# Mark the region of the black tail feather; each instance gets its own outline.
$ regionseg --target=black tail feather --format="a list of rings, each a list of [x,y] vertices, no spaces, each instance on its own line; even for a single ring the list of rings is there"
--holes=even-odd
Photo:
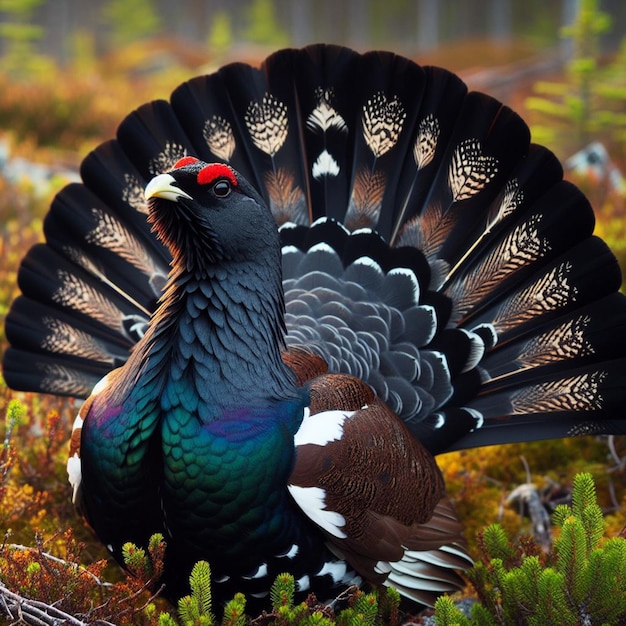
[[[124,360],[145,326],[167,277],[169,256],[146,224],[145,183],[186,155],[231,164],[261,192],[282,230],[289,344],[308,343],[342,371],[362,375],[434,452],[461,447],[593,432],[624,433],[626,421],[619,418],[623,402],[626,302],[617,292],[622,278],[613,254],[593,233],[594,212],[580,191],[562,180],[562,168],[550,150],[531,144],[527,125],[507,107],[485,94],[471,93],[457,76],[439,68],[422,67],[389,52],[361,54],[336,46],[313,46],[300,50],[283,50],[269,57],[259,69],[236,63],[178,86],[169,102],[155,101],[138,108],[121,123],[116,139],[100,146],[85,158],[81,170],[84,185],[70,185],[57,196],[45,221],[46,244],[29,251],[18,274],[24,297],[17,299],[6,319],[7,335],[12,347],[4,353],[5,380],[14,388],[85,395],[97,377]],[[302,295],[317,286],[315,307]],[[310,311],[329,313],[323,322]],[[82,348],[72,352],[71,340]]]

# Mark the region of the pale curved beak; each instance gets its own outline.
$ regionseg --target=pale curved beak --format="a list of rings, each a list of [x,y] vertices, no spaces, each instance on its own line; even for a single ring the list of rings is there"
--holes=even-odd
[[[191,196],[175,185],[176,179],[171,175],[166,173],[158,175],[148,182],[144,192],[144,196],[146,200],[153,198],[165,199],[173,202],[177,202],[179,198],[193,199]]]

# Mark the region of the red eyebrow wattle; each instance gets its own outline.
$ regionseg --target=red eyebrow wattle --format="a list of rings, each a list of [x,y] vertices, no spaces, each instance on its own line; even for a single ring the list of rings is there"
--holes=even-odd
[[[197,157],[190,156],[185,156],[180,159],[174,164],[173,169],[177,169],[194,163],[198,162],[199,159],[195,158]]]
[[[219,178],[227,178],[235,188],[238,183],[235,175],[232,169],[227,165],[216,163],[218,164],[210,164],[201,169],[198,173],[197,178],[197,182],[200,184],[209,184],[218,179]]]

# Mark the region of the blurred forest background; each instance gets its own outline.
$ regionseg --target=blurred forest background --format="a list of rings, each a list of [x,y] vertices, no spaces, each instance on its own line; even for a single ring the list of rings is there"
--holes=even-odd
[[[559,45],[559,28],[573,20],[580,4],[579,0],[558,0],[550,2],[534,0],[338,0],[181,0],[174,2],[163,0],[96,0],[89,2],[78,0],[6,0],[0,4],[6,16],[17,17],[19,7],[32,29],[40,28],[36,37],[38,50],[62,63],[70,61],[72,56],[71,41],[78,34],[90,33],[99,53],[148,37],[159,36],[175,39],[191,48],[197,46],[200,53],[209,48],[255,44],[268,46],[301,45],[321,41],[358,47],[390,46],[408,53],[446,45],[462,39],[488,39],[511,43],[515,39],[528,39],[539,49]],[[609,50],[619,44],[626,22],[626,6],[619,0],[603,0],[598,6],[612,18],[613,30],[605,34],[603,45]]]
[[[391,49],[424,64],[438,64],[459,73],[471,87],[494,95],[520,113],[529,124],[535,141],[548,145],[565,164],[566,175],[585,190],[597,211],[597,233],[606,238],[626,268],[626,218],[624,213],[626,162],[626,2],[615,0],[297,0],[0,0],[0,351],[5,346],[3,317],[17,292],[16,275],[19,260],[28,247],[41,239],[42,221],[53,196],[68,181],[77,180],[80,161],[97,144],[113,136],[118,123],[133,108],[152,98],[165,98],[182,81],[235,60],[257,64],[274,49],[323,41],[348,45],[362,51],[373,48]],[[103,572],[105,553],[73,511],[65,473],[67,443],[76,406],[69,401],[8,391],[0,379],[0,414],[7,414],[0,426],[0,584],[50,604],[64,597],[65,609],[95,618],[109,615],[94,610],[94,581],[120,579],[119,569]],[[626,440],[607,438],[584,439],[499,447],[449,455],[440,459],[450,491],[467,526],[470,543],[483,525],[498,520],[513,534],[533,531],[519,487],[526,484],[549,512],[556,502],[567,501],[574,473],[588,470],[594,475],[610,533],[617,534],[626,523]],[[137,587],[116,587],[115,603],[98,581],[99,600],[119,622],[151,623]],[[68,563],[89,563],[89,577],[69,580],[76,570],[67,567],[63,578],[46,572],[44,554]],[[93,608],[78,608],[81,600]]]

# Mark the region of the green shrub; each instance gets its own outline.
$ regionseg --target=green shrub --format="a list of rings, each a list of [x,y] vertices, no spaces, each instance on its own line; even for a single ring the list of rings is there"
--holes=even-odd
[[[473,606],[470,619],[463,615],[446,596],[436,602],[436,626],[502,625],[541,626],[546,624],[569,626],[584,624],[589,626],[624,623],[626,619],[626,541],[622,537],[605,539],[605,524],[602,512],[597,502],[595,485],[591,474],[581,473],[574,478],[572,506],[558,505],[553,517],[560,531],[551,553],[546,554],[528,537],[513,544],[499,525],[491,525],[482,532],[479,543],[482,554],[481,559],[467,574],[477,591],[480,602]]]

